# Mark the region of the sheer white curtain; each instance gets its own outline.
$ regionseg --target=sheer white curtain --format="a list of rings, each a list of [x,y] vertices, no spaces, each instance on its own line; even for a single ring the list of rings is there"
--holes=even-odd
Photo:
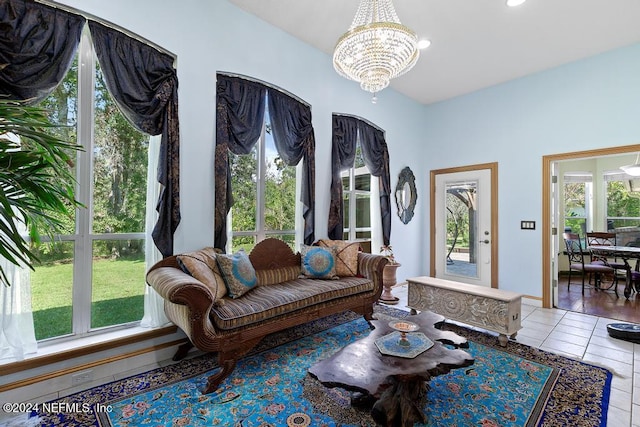
[[[147,205],[145,227],[146,232],[145,245],[145,250],[146,272],[157,262],[161,260],[162,256],[156,247],[151,236],[151,233],[157,220],[158,214],[155,208],[160,193],[161,187],[157,180],[157,170],[161,138],[159,134],[158,136],[151,136],[149,142],[146,205]],[[170,322],[164,312],[164,305],[163,298],[151,287],[145,284],[144,307],[144,315],[140,324],[142,327],[151,328],[162,326]]]
[[[11,357],[17,360],[23,360],[25,355],[37,352],[37,344],[35,335],[31,304],[30,269],[16,266],[1,257],[0,262],[9,279],[11,286],[0,285],[0,359]]]

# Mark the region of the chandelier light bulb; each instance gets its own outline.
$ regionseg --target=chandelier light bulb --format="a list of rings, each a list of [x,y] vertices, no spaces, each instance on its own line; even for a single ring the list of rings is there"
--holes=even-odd
[[[418,41],[418,49],[424,49],[428,48],[431,44],[431,41],[427,39],[422,39]]]
[[[334,67],[339,74],[346,78],[359,82],[362,89],[375,94],[388,86],[391,79],[400,76],[408,71],[415,65],[419,56],[417,35],[410,29],[400,23],[391,0],[361,0],[355,17],[349,29],[338,41],[335,48],[333,58]]]

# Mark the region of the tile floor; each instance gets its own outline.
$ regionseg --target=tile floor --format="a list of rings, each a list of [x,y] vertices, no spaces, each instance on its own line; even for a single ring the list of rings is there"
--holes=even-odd
[[[517,342],[607,368],[612,371],[613,376],[607,421],[607,426],[616,427],[630,426],[640,427],[640,345],[609,337],[606,328],[607,324],[621,321],[558,309],[546,309],[523,303],[522,308],[522,328],[515,337]],[[401,300],[393,307],[407,310],[406,301],[407,285],[394,286],[392,293]]]

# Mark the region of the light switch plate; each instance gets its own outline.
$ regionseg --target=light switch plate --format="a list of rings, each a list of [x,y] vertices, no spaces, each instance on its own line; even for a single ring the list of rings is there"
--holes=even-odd
[[[535,230],[535,221],[521,221],[521,229],[526,230]]]

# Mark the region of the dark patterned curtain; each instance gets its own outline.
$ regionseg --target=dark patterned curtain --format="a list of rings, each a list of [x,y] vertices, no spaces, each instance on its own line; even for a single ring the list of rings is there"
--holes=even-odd
[[[89,24],[99,63],[104,76],[106,86],[123,113],[137,129],[151,135],[162,135],[158,167],[158,180],[163,187],[156,208],[160,216],[152,233],[155,244],[164,257],[173,255],[173,235],[180,221],[179,172],[179,129],[178,106],[178,81],[176,71],[173,67],[174,58],[124,34],[91,20]]]
[[[71,65],[77,48],[85,21],[84,17],[31,1],[17,0],[1,0],[0,5],[0,96],[11,100],[26,100],[29,104],[34,104],[46,98],[65,76]]]
[[[259,83],[234,77],[218,74],[217,79],[216,125],[215,172],[215,205],[214,228],[214,246],[224,251],[227,243],[227,216],[233,204],[231,181],[231,172],[229,164],[229,151],[235,154],[249,154],[259,138],[264,120],[266,87]]]
[[[268,89],[269,111],[274,141],[278,152],[285,163],[290,166],[296,165],[304,157],[302,176],[301,202],[303,203],[304,233],[304,243],[310,245],[315,241],[315,232],[315,140],[310,107],[276,90]]]
[[[343,221],[344,214],[342,181],[339,173],[345,170],[351,168],[354,164],[358,131],[358,119],[348,116],[332,115],[332,178],[330,191],[331,196],[329,212],[328,231],[328,238],[336,240],[343,240]]]
[[[359,125],[360,139],[364,160],[367,167],[373,176],[379,177],[379,191],[382,226],[383,244],[388,246],[390,242],[391,224],[391,197],[390,172],[388,148],[385,140],[384,131],[374,127],[367,123],[361,121]]]
[[[354,165],[357,138],[359,134],[365,164],[373,176],[379,177],[380,202],[382,226],[383,244],[388,245],[390,241],[391,226],[390,181],[389,154],[383,131],[363,121],[351,116],[342,116],[334,114],[332,118],[333,124],[332,149],[332,175],[331,196],[328,229],[328,238],[341,240],[343,235],[343,199],[340,172]]]
[[[217,88],[216,142],[215,157],[215,228],[214,246],[224,251],[227,241],[226,218],[233,204],[229,158],[229,151],[235,154],[249,154],[260,136],[265,114],[265,99],[268,91],[269,111],[274,140],[278,153],[287,165],[295,165],[304,157],[301,200],[303,204],[303,216],[305,221],[304,240],[305,244],[311,244],[315,238],[315,138],[311,120],[311,108],[289,96],[255,81],[219,74]]]

